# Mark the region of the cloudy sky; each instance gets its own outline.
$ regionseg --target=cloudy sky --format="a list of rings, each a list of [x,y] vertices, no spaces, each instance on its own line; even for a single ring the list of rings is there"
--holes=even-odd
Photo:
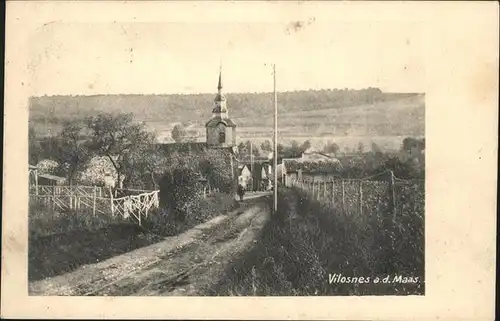
[[[367,21],[335,22],[305,16],[302,20],[286,22],[279,21],[233,22],[224,21],[194,22],[50,22],[37,29],[30,38],[29,57],[30,85],[35,95],[74,94],[146,94],[215,92],[219,66],[222,60],[224,86],[226,92],[249,92],[272,91],[271,63],[277,63],[277,90],[378,87],[385,91],[398,92],[425,92],[425,60],[420,25],[416,23]]]

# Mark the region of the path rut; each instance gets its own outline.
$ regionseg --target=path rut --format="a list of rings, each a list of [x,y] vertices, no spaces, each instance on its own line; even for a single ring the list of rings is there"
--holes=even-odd
[[[245,201],[242,209],[228,214],[219,216],[178,236],[170,237],[159,243],[95,264],[85,266],[73,272],[47,279],[30,283],[29,288],[30,295],[70,295],[117,296],[202,295],[211,286],[224,277],[226,266],[246,251],[251,248],[270,215],[270,210],[263,198]]]

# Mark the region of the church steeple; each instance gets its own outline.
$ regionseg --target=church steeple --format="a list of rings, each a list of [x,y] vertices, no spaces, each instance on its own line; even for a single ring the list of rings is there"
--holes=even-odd
[[[217,86],[219,94],[221,93],[222,87],[222,70],[221,69],[219,75],[218,88]]]
[[[218,92],[214,100],[215,106],[212,112],[213,116],[214,117],[227,118],[228,116],[228,112],[226,102],[226,98],[222,92],[222,71],[221,68],[219,74],[218,87],[217,85]]]
[[[222,71],[220,69],[217,89],[219,89],[214,100],[214,106],[211,119],[206,124],[206,129],[207,145],[213,148],[233,147],[236,143],[236,124],[229,118],[226,103],[226,98],[222,91]]]

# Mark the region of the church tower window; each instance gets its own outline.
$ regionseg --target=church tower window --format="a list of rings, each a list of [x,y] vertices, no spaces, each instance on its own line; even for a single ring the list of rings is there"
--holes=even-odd
[[[219,132],[219,143],[223,144],[223,142],[224,144],[226,140],[226,136],[225,132]]]

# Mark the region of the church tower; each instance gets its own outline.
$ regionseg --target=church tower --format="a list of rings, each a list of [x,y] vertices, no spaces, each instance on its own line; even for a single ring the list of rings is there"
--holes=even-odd
[[[232,147],[236,146],[236,124],[229,118],[227,109],[226,98],[222,92],[222,74],[220,70],[218,85],[218,92],[214,100],[214,106],[211,119],[206,124],[206,141],[208,146],[213,148]]]

